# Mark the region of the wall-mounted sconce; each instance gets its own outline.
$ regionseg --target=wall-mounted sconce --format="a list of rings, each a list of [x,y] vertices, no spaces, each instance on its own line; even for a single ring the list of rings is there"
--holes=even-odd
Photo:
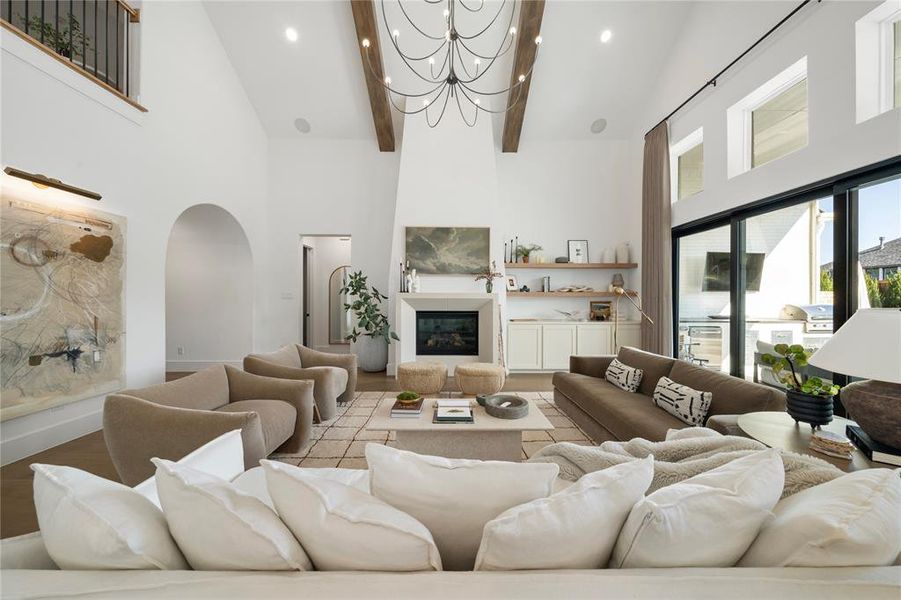
[[[103,197],[95,192],[77,187],[64,183],[59,180],[50,178],[41,174],[34,174],[11,167],[7,167],[3,170],[8,175],[29,181],[39,189],[45,189],[50,187],[98,201]]]

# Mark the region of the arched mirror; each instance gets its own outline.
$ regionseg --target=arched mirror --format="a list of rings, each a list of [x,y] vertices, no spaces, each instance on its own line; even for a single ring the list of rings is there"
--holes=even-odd
[[[339,267],[332,272],[329,279],[329,343],[333,345],[350,344],[346,337],[350,330],[350,314],[344,307],[346,300],[346,295],[341,293],[341,289],[345,286],[350,265]]]

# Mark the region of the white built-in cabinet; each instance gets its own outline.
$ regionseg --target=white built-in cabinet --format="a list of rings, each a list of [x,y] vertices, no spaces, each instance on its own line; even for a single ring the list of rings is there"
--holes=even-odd
[[[508,325],[507,348],[507,361],[509,369],[516,371],[568,370],[570,355],[608,355],[615,354],[621,346],[639,346],[639,323],[632,321],[618,323],[617,342],[614,348],[614,326],[612,322],[523,321],[510,321]]]

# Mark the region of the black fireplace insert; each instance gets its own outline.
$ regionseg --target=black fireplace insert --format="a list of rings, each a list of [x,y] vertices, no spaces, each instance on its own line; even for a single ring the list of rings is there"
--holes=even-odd
[[[478,342],[479,320],[479,311],[416,311],[416,355],[445,355],[478,356],[479,352]]]

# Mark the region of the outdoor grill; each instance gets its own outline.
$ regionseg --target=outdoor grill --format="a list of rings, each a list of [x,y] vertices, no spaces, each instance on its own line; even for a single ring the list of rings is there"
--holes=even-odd
[[[833,306],[829,304],[813,304],[809,305],[787,305],[781,310],[780,319],[802,321],[805,323],[805,332],[831,332],[833,328]]]

